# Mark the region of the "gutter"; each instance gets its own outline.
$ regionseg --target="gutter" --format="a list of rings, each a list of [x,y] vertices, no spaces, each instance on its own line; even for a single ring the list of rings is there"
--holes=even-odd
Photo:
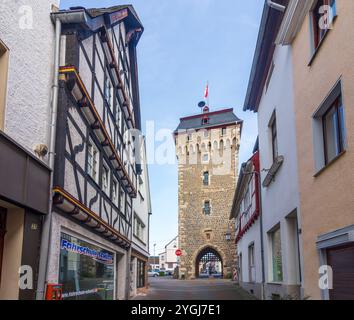
[[[271,0],[267,0],[267,4],[270,8],[283,12],[285,12],[286,8],[286,7],[275,2]]]

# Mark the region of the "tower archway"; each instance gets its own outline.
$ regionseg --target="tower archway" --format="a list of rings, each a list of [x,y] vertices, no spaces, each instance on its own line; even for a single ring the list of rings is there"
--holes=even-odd
[[[207,278],[212,277],[223,278],[223,260],[219,252],[215,249],[211,247],[206,247],[200,251],[196,258],[195,265],[195,278]]]

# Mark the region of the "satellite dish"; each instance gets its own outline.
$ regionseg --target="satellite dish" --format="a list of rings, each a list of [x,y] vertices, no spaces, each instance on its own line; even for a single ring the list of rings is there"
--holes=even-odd
[[[199,101],[198,107],[200,108],[204,108],[206,105],[207,104],[203,101],[201,101],[200,103]]]

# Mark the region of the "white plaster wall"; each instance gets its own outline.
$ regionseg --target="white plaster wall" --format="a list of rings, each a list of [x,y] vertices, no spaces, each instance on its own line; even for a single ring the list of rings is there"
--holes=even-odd
[[[169,263],[177,263],[177,257],[175,253],[178,248],[178,237],[170,243],[166,248],[166,261]]]
[[[268,188],[262,188],[262,201],[265,253],[265,263],[267,282],[269,279],[271,272],[269,268],[270,262],[267,232],[280,222],[281,226],[281,235],[284,284],[288,284],[291,277],[287,272],[292,270],[289,266],[287,257],[288,255],[286,242],[288,238],[285,217],[299,206],[298,185],[295,125],[293,97],[293,91],[291,51],[291,47],[284,47],[278,46],[275,51],[274,56],[275,68],[267,92],[264,92],[261,101],[258,112],[259,141],[260,147],[260,165],[262,180],[263,182],[266,174],[262,169],[269,169],[272,164],[272,152],[271,133],[269,124],[273,111],[276,110],[279,154],[285,157],[284,162],[277,174],[274,180]]]
[[[2,0],[0,4],[0,37],[9,49],[9,73],[5,117],[5,132],[27,149],[33,153],[34,145],[41,144],[49,145],[51,96],[51,88],[53,77],[54,33],[54,27],[50,18],[51,4],[59,5],[59,0]],[[33,24],[31,29],[20,29],[19,23],[24,22],[24,11],[20,10],[25,10],[33,15]]]
[[[245,233],[241,239],[237,244],[237,251],[238,255],[242,253],[242,282],[250,282],[249,275],[249,261],[248,250],[250,245],[254,242],[255,274],[256,277],[254,282],[258,283],[262,283],[262,271],[261,248],[260,223],[259,217],[249,230]]]
[[[149,200],[150,196],[149,194],[148,181],[147,166],[145,156],[145,144],[143,144],[142,160],[142,164],[143,172],[141,176],[143,182],[141,185],[138,178],[138,184],[137,182],[138,187],[138,191],[143,195],[144,200],[142,202],[139,193],[137,198],[133,199],[133,211],[140,219],[144,223],[145,227],[144,232],[144,244],[137,238],[133,234],[133,243],[134,243],[147,252],[149,251],[149,247],[148,243],[149,237]]]

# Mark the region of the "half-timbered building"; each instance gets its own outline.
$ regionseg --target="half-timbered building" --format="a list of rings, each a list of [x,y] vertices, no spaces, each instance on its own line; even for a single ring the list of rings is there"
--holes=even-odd
[[[130,271],[134,212],[133,203],[138,193],[138,184],[142,171],[136,144],[142,140],[139,132],[141,128],[136,47],[143,31],[143,27],[133,7],[128,5],[101,9],[88,9],[77,7],[55,13],[52,17],[61,21],[61,41],[59,79],[59,89],[53,207],[48,282],[62,285],[64,299],[127,299],[130,291]],[[148,253],[144,252],[140,254],[148,260]]]

